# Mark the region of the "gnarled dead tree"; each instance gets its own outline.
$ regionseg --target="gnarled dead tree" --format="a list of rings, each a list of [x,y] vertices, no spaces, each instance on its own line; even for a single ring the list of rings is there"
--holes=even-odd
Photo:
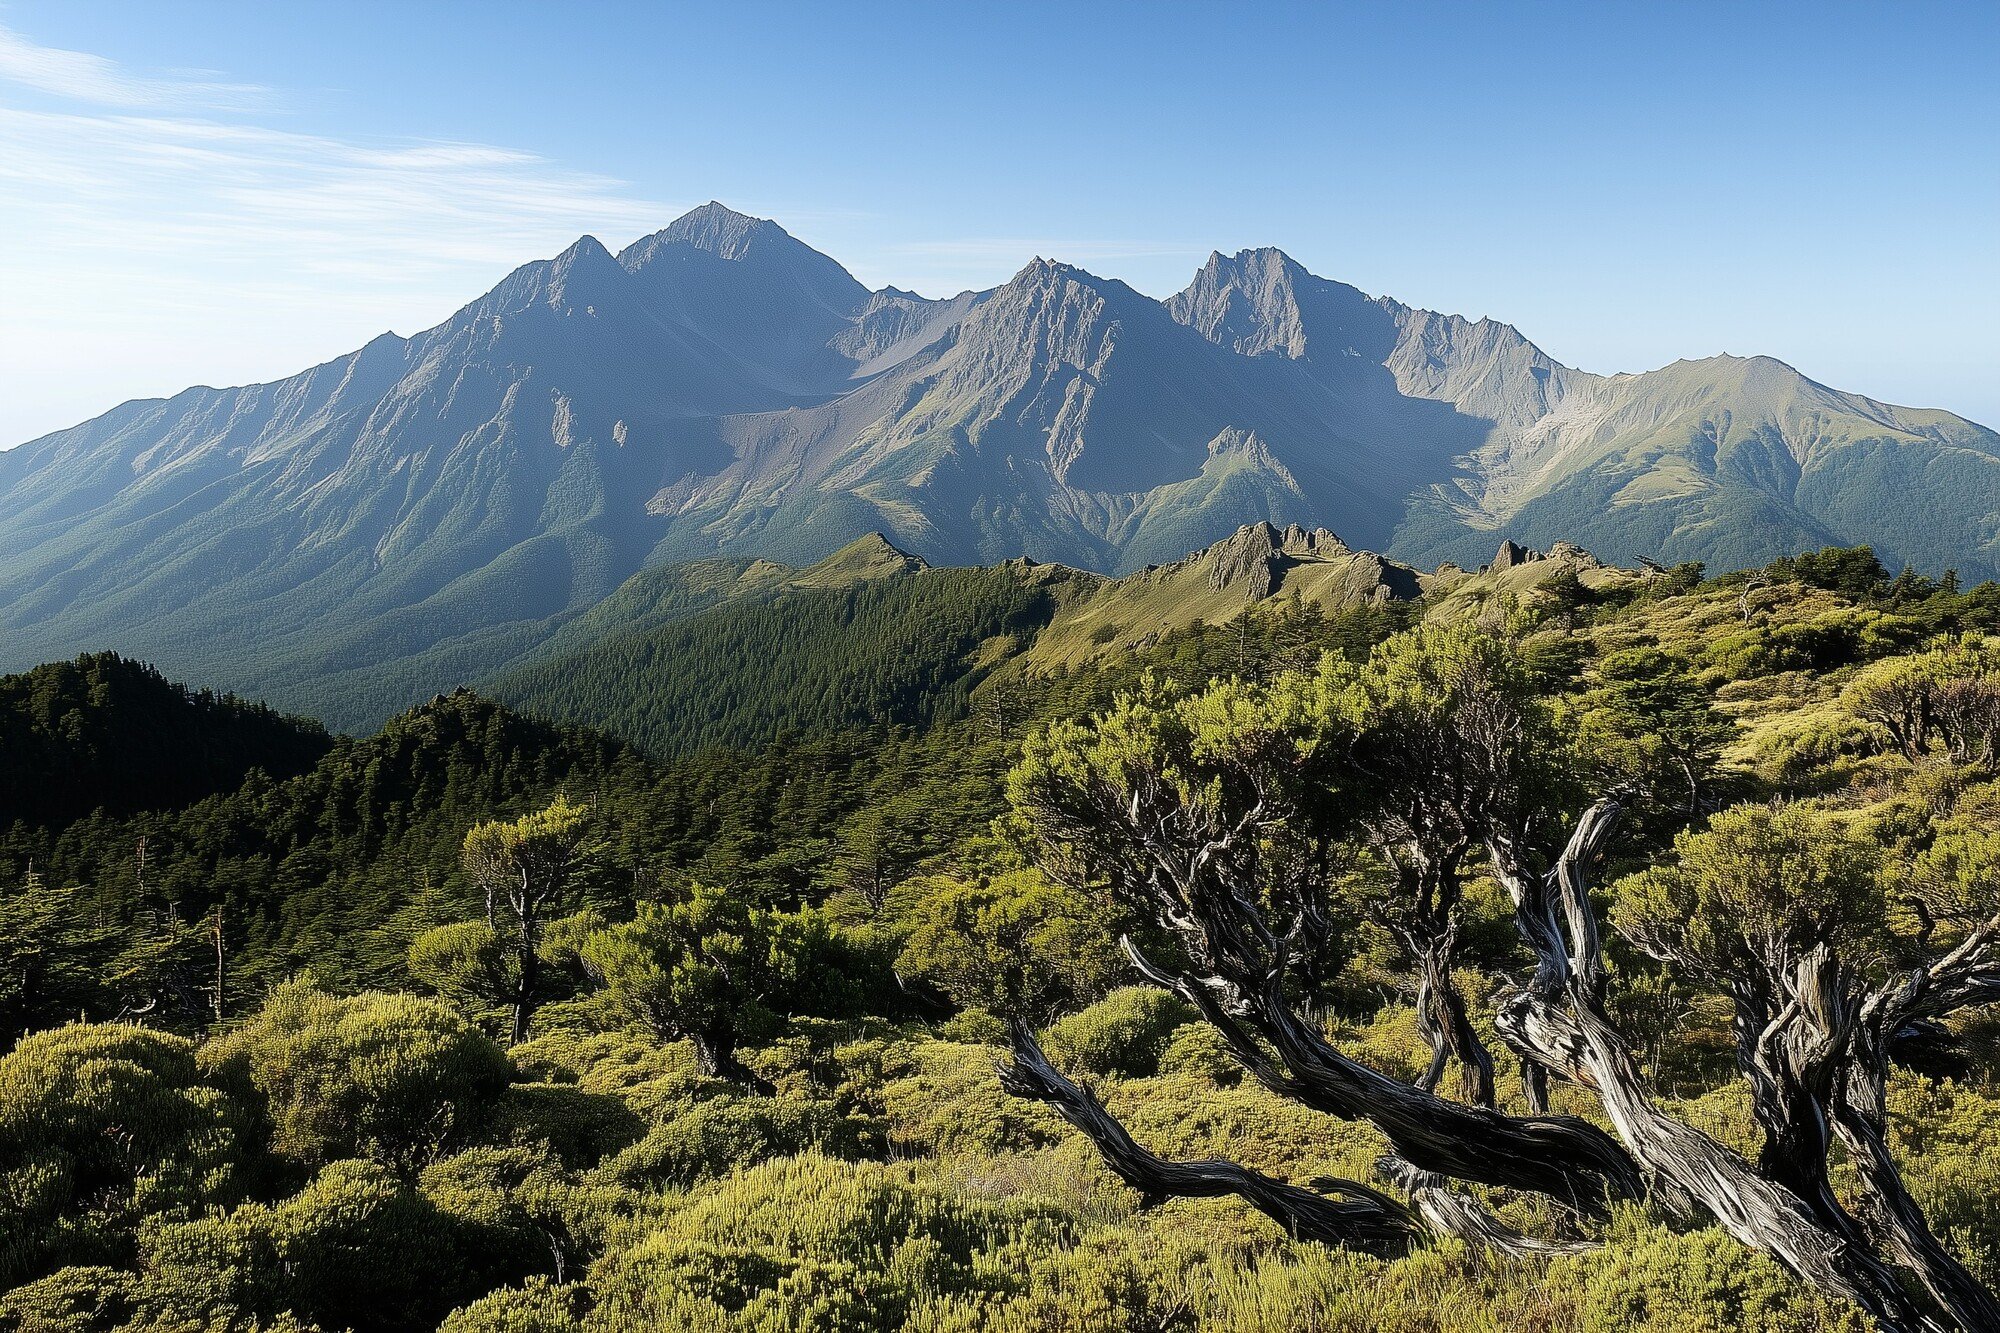
[[[1109,889],[1173,935],[1180,961],[1150,960],[1130,949],[1145,974],[1190,1002],[1222,1033],[1239,1061],[1268,1088],[1329,1114],[1376,1124],[1411,1167],[1454,1179],[1539,1192],[1581,1211],[1602,1211],[1610,1200],[1639,1197],[1644,1181],[1629,1155],[1603,1131],[1573,1116],[1516,1117],[1446,1099],[1383,1074],[1344,1055],[1298,1010],[1290,984],[1292,960],[1319,945],[1310,936],[1318,917],[1298,906],[1307,886],[1273,875],[1273,866],[1292,867],[1297,839],[1323,836],[1351,735],[1335,697],[1347,682],[1322,676],[1284,678],[1267,689],[1228,684],[1179,703],[1128,699],[1090,726],[1060,725],[1030,742],[1011,782],[1012,798],[1032,831],[1045,874],[1076,886]]]
[[[1422,1171],[1395,1157],[1382,1158],[1377,1167],[1410,1198],[1407,1205],[1358,1182],[1327,1176],[1315,1177],[1308,1190],[1224,1160],[1168,1161],[1143,1150],[1094,1095],[1065,1076],[1049,1062],[1027,1024],[1010,1024],[1014,1059],[997,1067],[1003,1088],[1011,1094],[1046,1103],[1095,1143],[1115,1175],[1140,1193],[1143,1206],[1154,1206],[1171,1197],[1239,1196],[1272,1218],[1291,1236],[1385,1256],[1405,1254],[1428,1233],[1458,1236],[1491,1251],[1512,1255],[1564,1253],[1589,1248],[1584,1243],[1527,1236],[1497,1220],[1476,1201],[1436,1173]]]
[[[1989,850],[1993,884],[1952,890],[1984,910],[1957,909],[1944,890],[1931,893],[1924,918],[1950,937],[1927,958],[1893,963],[1859,946],[1840,924],[1869,916],[1846,898],[1864,878],[1816,833],[1803,842],[1825,862],[1818,870],[1799,848],[1733,860],[1770,879],[1763,917],[1739,903],[1676,900],[1670,876],[1650,885],[1664,911],[1620,910],[1618,921],[1642,948],[1723,988],[1735,1003],[1738,1056],[1766,1142],[1755,1163],[1662,1110],[1607,1006],[1608,971],[1589,879],[1620,817],[1618,800],[1599,800],[1554,839],[1542,805],[1495,799],[1473,820],[1535,962],[1531,978],[1498,999],[1496,1031],[1530,1067],[1594,1091],[1617,1137],[1569,1116],[1508,1116],[1393,1080],[1346,1057],[1297,1008],[1290,972],[1295,957],[1327,947],[1309,937],[1325,920],[1296,908],[1310,886],[1272,874],[1299,833],[1370,799],[1367,771],[1351,763],[1353,727],[1336,702],[1348,679],[1331,667],[1257,687],[1219,684],[1188,698],[1128,698],[1089,725],[1061,724],[1028,744],[1009,791],[1046,874],[1110,891],[1166,931],[1173,956],[1126,947],[1142,974],[1193,1003],[1264,1086],[1334,1116],[1373,1122],[1396,1150],[1383,1174],[1405,1189],[1426,1228],[1481,1238],[1483,1210],[1426,1207],[1417,1191],[1455,1180],[1539,1192],[1580,1211],[1651,1191],[1677,1214],[1709,1213],[1729,1233],[1895,1330],[2000,1328],[1991,1298],[1934,1237],[1905,1190],[1887,1146],[1883,1093],[1891,1053],[1903,1034],[1963,1006],[2000,997],[2000,844]],[[1829,1150],[1837,1138],[1857,1163],[1862,1207],[1850,1216],[1828,1183]],[[1550,721],[1526,700],[1496,726],[1529,735]],[[1704,913],[1743,944],[1712,948],[1700,937]],[[1095,1120],[1078,1124],[1109,1152],[1123,1150]],[[1620,890],[1645,902],[1647,883]]]
[[[1667,1188],[1675,1203],[1691,1199],[1743,1244],[1765,1251],[1812,1284],[1851,1300],[1893,1330],[1930,1328],[1929,1313],[1908,1297],[1888,1266],[1839,1226],[1829,1226],[1818,1201],[1766,1175],[1730,1148],[1660,1110],[1624,1037],[1613,1027],[1605,1007],[1606,970],[1596,912],[1588,897],[1588,868],[1599,857],[1620,812],[1616,800],[1604,800],[1585,813],[1560,856],[1541,873],[1527,865],[1519,848],[1497,830],[1492,847],[1494,869],[1516,904],[1523,935],[1537,955],[1537,970],[1528,987],[1503,998],[1495,1022],[1504,1039],[1521,1054],[1596,1091],[1622,1142],[1651,1178]]]
[[[1523,795],[1539,786],[1534,773],[1542,758],[1535,729],[1527,724],[1533,687],[1503,643],[1464,626],[1427,628],[1386,644],[1328,698],[1346,732],[1333,737],[1347,789],[1366,797],[1342,803],[1363,840],[1377,852],[1393,877],[1394,892],[1369,896],[1365,911],[1401,943],[1415,968],[1417,1027],[1434,1054],[1418,1086],[1435,1091],[1450,1059],[1459,1063],[1461,1100],[1485,1107],[1495,1104],[1494,1068],[1453,975],[1465,862],[1481,849],[1487,825],[1498,819],[1515,826],[1527,818]]]
[[[1763,1136],[1758,1172],[1801,1197],[1819,1224],[1880,1263],[1911,1273],[1956,1327],[2000,1328],[2000,1304],[1937,1239],[1905,1187],[1887,1143],[1886,1084],[1898,1040],[1959,1010],[1994,1000],[2000,981],[2000,837],[1947,833],[1912,864],[1885,876],[1879,849],[1803,809],[1749,808],[1726,813],[1676,844],[1676,861],[1626,881],[1617,913],[1622,931],[1653,956],[1726,991],[1733,1003],[1737,1056]],[[1858,1214],[1844,1207],[1832,1190],[1830,1148],[1837,1137],[1856,1169]],[[1888,930],[1893,896],[1921,925],[1913,935]]]

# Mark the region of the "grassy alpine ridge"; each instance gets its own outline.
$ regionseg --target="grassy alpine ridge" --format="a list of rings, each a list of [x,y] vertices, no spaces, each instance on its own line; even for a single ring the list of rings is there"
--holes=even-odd
[[[467,690],[439,695],[364,737],[338,737],[180,689],[113,657],[0,679],[0,773],[29,761],[119,790],[117,800],[3,808],[0,881],[0,1329],[13,1330],[1001,1330],[1867,1330],[1921,1310],[1952,1328],[2000,1276],[2000,1048],[1981,980],[1882,1059],[1845,1048],[1825,1122],[1860,1134],[1813,1147],[1740,1072],[1741,1005],[1798,973],[1760,970],[1731,941],[1833,961],[1824,992],[1862,994],[1911,968],[1979,955],[1978,924],[2000,908],[2000,586],[1887,574],[1871,550],[1830,549],[1740,574],[1615,572],[1570,550],[1523,554],[1395,596],[1348,596],[1346,555],[1274,532],[1161,579],[1264,581],[1233,613],[1160,624],[1157,577],[1100,643],[1037,660],[1035,640],[1118,586],[1016,565],[787,586],[658,620],[578,679],[596,726],[539,719]],[[1148,903],[1149,866],[1260,800],[1257,840],[1213,856],[1265,910],[1301,913],[1279,993],[1302,1026],[1263,1029],[1258,1059],[1286,1061],[1300,1042],[1400,1086],[1432,1124],[1547,1105],[1616,1160],[1625,1131],[1585,1082],[1533,1076],[1503,1037],[1504,1000],[1536,976],[1500,863],[1452,829],[1512,828],[1522,858],[1557,850],[1591,802],[1615,790],[1626,806],[1593,880],[1603,989],[1573,996],[1619,1037],[1655,1111],[1809,1237],[1853,1220],[1852,1255],[1885,1255],[1868,1202],[1892,1178],[1938,1248],[1923,1267],[1889,1257],[1889,1287],[1800,1280],[1805,1258],[1652,1194],[1582,1209],[1467,1160],[1451,1188],[1379,1173],[1387,1127],[1259,1084],[1233,1034],[1131,969],[1122,934],[1166,977],[1230,967]],[[1183,1197],[1151,1176],[1150,1159],[1227,1161],[1267,1182],[1258,1197]],[[1135,1190],[1060,1110],[1079,1088],[1142,1149]],[[193,716],[225,758],[199,780],[141,759]],[[1767,1021],[1809,1056],[1807,1006],[1777,1003]],[[611,688],[620,675],[674,709],[648,717]],[[669,648],[704,622],[732,652]],[[1303,1240],[1272,1218],[1303,1207],[1322,1220]],[[1148,844],[1130,820],[1170,812]],[[1858,1156],[1874,1126],[1887,1156]]]

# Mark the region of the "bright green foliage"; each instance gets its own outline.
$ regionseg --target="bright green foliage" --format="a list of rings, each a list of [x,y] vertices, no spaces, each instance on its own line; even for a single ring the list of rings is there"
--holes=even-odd
[[[569,1083],[547,1082],[512,1084],[496,1108],[488,1133],[497,1142],[544,1147],[567,1165],[582,1167],[596,1164],[638,1140],[646,1131],[646,1123],[623,1098],[608,1092],[587,1090]]]
[[[1568,776],[1640,784],[1609,866],[1620,924],[1694,966],[1652,968],[1615,941],[1606,1003],[1679,1118],[1752,1155],[1761,1131],[1734,1073],[1730,999],[1707,979],[1759,946],[1833,936],[1843,967],[1887,970],[1949,947],[2000,904],[2000,788],[1979,763],[1984,639],[1932,639],[2000,626],[2000,597],[1879,575],[1842,552],[1751,581],[1637,580],[1526,638],[1422,619],[1436,601],[1327,616],[1282,601],[1041,677],[999,639],[962,648],[953,619],[905,663],[843,639],[897,599],[784,645],[757,628],[736,639],[811,681],[780,680],[765,662],[649,665],[682,713],[641,720],[683,738],[726,730],[759,748],[652,761],[607,738],[530,721],[464,693],[436,700],[363,740],[336,739],[310,772],[73,819],[0,830],[0,1022],[42,1028],[78,1009],[207,1030],[214,906],[226,924],[225,1020],[208,1048],[129,1026],[57,1028],[0,1057],[0,1333],[369,1333],[622,1333],[631,1327],[1009,1333],[1169,1330],[1508,1333],[1860,1332],[1857,1322],[1710,1228],[1681,1232],[1636,1214],[1580,1223],[1500,1192],[1486,1201],[1533,1233],[1575,1229],[1605,1244],[1587,1255],[1502,1262],[1446,1241],[1391,1262],[1296,1243],[1236,1201],[1140,1202],[1049,1107],[1006,1096],[993,1075],[1001,1011],[1027,1015],[1149,1150],[1238,1161],[1286,1181],[1371,1176],[1385,1141],[1268,1092],[1171,996],[1130,988],[1105,881],[1134,866],[1120,819],[1136,791],[1210,832],[1266,800],[1241,867],[1279,924],[1321,911],[1328,948],[1289,962],[1299,1000],[1345,1051],[1400,1079],[1426,1061],[1405,944],[1382,924],[1391,870],[1366,851],[1442,772],[1493,813],[1530,824],[1569,800]],[[2000,1133],[1991,1020],[1953,1018],[1920,1068],[1889,1079],[1889,1135],[1913,1197],[1982,1280],[2000,1282]],[[511,1060],[481,1033],[520,988],[502,875],[490,924],[481,877],[565,805],[564,834],[594,853],[538,919],[539,1009]],[[1508,909],[1472,844],[1457,880],[1450,975],[1492,1049],[1490,998],[1526,975]],[[1905,673],[1922,684],[1926,739],[1912,765],[1862,698]],[[1672,842],[1690,755],[1707,805],[1723,789],[1813,801],[1727,810]],[[1020,869],[1023,838],[1060,852],[1063,884]],[[414,976],[448,1004],[357,990]],[[1558,1084],[1554,1110],[1598,1114],[1589,1090]],[[313,962],[329,992],[274,983]],[[1499,1104],[1521,1110],[1519,1077],[1502,1062]],[[1149,954],[1170,961],[1175,941],[1134,932]],[[1010,767],[1027,819],[1004,818]]]
[[[588,809],[559,794],[548,806],[513,820],[492,820],[475,825],[464,837],[463,854],[469,880],[487,894],[489,904],[517,891],[542,904],[558,899],[585,856]]]
[[[1609,1252],[1573,1262],[1581,1288],[1581,1333],[1703,1333],[1724,1328],[1752,1333],[1862,1333],[1864,1326],[1855,1314],[1800,1292],[1777,1265],[1761,1255],[1748,1254],[1720,1231],[1710,1230],[1683,1236],[1654,1232]]]
[[[1046,1250],[1067,1229],[1058,1209],[1027,1201],[997,1201],[958,1195],[918,1181],[905,1168],[852,1166],[810,1156],[763,1166],[708,1188],[675,1213],[668,1225],[611,1261],[593,1278],[600,1297],[599,1317],[609,1327],[866,1330],[925,1326],[952,1306],[979,1308],[980,1299],[1004,1293],[1037,1250]]]
[[[439,1327],[439,1333],[571,1333],[580,1328],[591,1303],[588,1290],[580,1284],[555,1284],[544,1278],[533,1278],[521,1287],[500,1289],[451,1314]]]
[[[1447,1054],[1459,1060],[1467,1100],[1491,1102],[1494,1072],[1454,978],[1464,870],[1498,829],[1517,846],[1543,841],[1557,829],[1572,766],[1567,735],[1510,643],[1469,623],[1426,625],[1385,639],[1359,667],[1328,655],[1314,673],[1284,673],[1268,683],[1217,682],[1190,694],[1150,684],[1087,722],[1058,722],[1026,743],[1008,789],[1038,864],[1052,877],[1078,888],[1105,886],[1141,918],[1198,922],[1214,910],[1204,899],[1256,901],[1287,940],[1289,979],[1304,995],[1327,1001],[1357,937],[1345,924],[1357,914],[1389,932],[1400,947],[1441,1072]],[[1375,851],[1379,873],[1343,877],[1358,843]]]
[[[884,1049],[876,1046],[852,1073],[847,1090],[886,1122],[892,1149],[899,1155],[920,1154],[981,1156],[1016,1152],[1047,1146],[1062,1139],[1061,1122],[1045,1107],[1005,1095],[991,1076],[995,1054],[990,1048],[943,1041],[926,1041]]]
[[[1913,1077],[1891,1083],[1888,1107],[1893,1146],[1906,1166],[1908,1186],[1930,1220],[1934,1231],[1960,1255],[1984,1284],[2000,1283],[2000,1105],[1990,1084],[1981,1091],[1950,1081],[1941,1082]]]
[[[1617,885],[1613,921],[1626,936],[1658,945],[1661,952],[1717,981],[1745,969],[1760,969],[1770,960],[1801,957],[1822,941],[1860,954],[1885,920],[1878,847],[1804,806],[1739,806],[1713,817],[1703,832],[1684,832],[1674,840],[1674,860],[1623,880]]]
[[[1367,804],[1369,821],[1387,841],[1419,840],[1437,857],[1477,842],[1484,827],[1495,821],[1527,833],[1548,817],[1553,797],[1563,794],[1571,764],[1567,739],[1554,724],[1537,682],[1512,642],[1469,623],[1428,624],[1383,641],[1349,680],[1322,672],[1320,687],[1333,693],[1333,707],[1353,734],[1351,768],[1340,772]]]
[[[1158,1060],[1158,1073],[1187,1076],[1221,1087],[1233,1086],[1241,1080],[1244,1070],[1232,1055],[1223,1036],[1207,1023],[1188,1023],[1173,1030]]]
[[[485,919],[439,927],[418,936],[410,945],[409,965],[413,975],[439,993],[460,1000],[508,1007],[510,1043],[524,1041],[533,1012],[550,996],[552,979],[545,936],[594,852],[588,843],[587,809],[560,795],[549,806],[511,821],[488,821],[475,825],[465,836],[461,857],[467,878],[484,896]]]
[[[429,1204],[457,1223],[455,1233],[466,1264],[480,1280],[471,1284],[478,1291],[530,1272],[547,1272],[558,1278],[575,1273],[601,1250],[608,1230],[630,1210],[630,1197],[612,1184],[580,1178],[542,1148],[480,1148],[468,1150],[424,1167],[417,1187]]]
[[[1178,1028],[1196,1019],[1193,1009],[1177,997],[1153,987],[1135,986],[1116,989],[1091,1006],[1056,1022],[1044,1037],[1045,1050],[1072,1070],[1105,1075],[1148,1076],[1158,1072],[1161,1059]]]
[[[188,1210],[240,1196],[248,1151],[240,1113],[211,1088],[201,1086],[194,1046],[184,1039],[126,1025],[72,1025],[31,1035],[0,1061],[0,1289],[67,1263],[107,1262],[121,1258],[129,1244],[129,1229],[147,1215]]]
[[[499,932],[484,920],[474,919],[436,927],[416,937],[411,943],[408,956],[409,974],[421,987],[462,1008],[478,1010],[501,1005],[517,992],[518,980],[510,973],[511,957]]]
[[[1864,669],[1846,692],[1846,704],[1856,716],[1881,726],[1907,758],[1920,759],[1935,745],[1956,762],[1991,761],[2000,745],[2000,645],[1979,635],[1944,640],[1923,653],[1874,662]]]
[[[1579,746],[1611,780],[1633,783],[1666,806],[1691,812],[1701,807],[1724,747],[1735,737],[1736,725],[1712,707],[1711,692],[1701,685],[1686,662],[1656,649],[1642,648],[1610,653],[1597,664],[1598,687],[1585,696]]]
[[[311,1166],[362,1155],[406,1171],[439,1156],[483,1123],[512,1075],[503,1051],[444,1005],[405,995],[369,993],[340,998],[323,992],[308,979],[279,988],[256,1016],[203,1049],[202,1061],[220,1083],[259,1109],[269,1122],[273,1150]]]
[[[911,917],[917,923],[898,960],[898,971],[934,985],[960,1005],[1040,1022],[1096,999],[1127,966],[1113,939],[1107,912],[1092,899],[1049,882],[1035,871],[1023,870],[970,880],[938,876],[922,881]]]
[[[1088,722],[1060,721],[1024,741],[1021,760],[1009,777],[1008,793],[1045,871],[1070,886],[1149,884],[1157,846],[1144,852],[1133,819],[1174,829],[1176,855],[1191,855],[1218,839],[1228,839],[1230,868],[1283,915],[1308,907],[1323,911],[1325,883],[1351,810],[1340,798],[1340,772],[1354,736],[1341,705],[1355,674],[1342,660],[1327,658],[1316,674],[1285,673],[1264,685],[1229,680],[1188,695],[1151,679]],[[1333,957],[1307,956],[1298,961],[1309,976],[1338,964]],[[1258,837],[1229,837],[1229,830],[1254,815]]]
[[[137,1283],[133,1275],[117,1269],[98,1266],[80,1266],[61,1269],[41,1279],[0,1295],[0,1329],[7,1333],[93,1333],[125,1323],[134,1312]]]
[[[429,1329],[451,1308],[470,1299],[503,1274],[474,1265],[478,1238],[377,1163],[349,1160],[330,1163],[297,1194],[274,1204],[249,1203],[226,1215],[158,1225],[142,1235],[143,1300],[163,1321],[268,1320],[286,1311],[325,1328],[379,1329],[389,1333]]]
[[[1845,713],[1820,712],[1790,716],[1768,727],[1756,740],[1752,754],[1758,777],[1773,790],[1792,792],[1825,789],[1842,785],[1857,773],[1863,760],[1880,748],[1881,730]]]
[[[1893,882],[1890,900],[1907,915],[1901,921],[1911,933],[1926,937],[1941,929],[1949,935],[1947,943],[1955,944],[1969,930],[1979,926],[2000,912],[2000,831],[1984,828],[1953,828],[1940,834]]]
[[[781,1013],[839,1012],[853,1001],[852,979],[845,974],[832,928],[819,912],[777,913],[751,907],[724,890],[699,885],[678,902],[641,904],[633,921],[595,933],[582,947],[585,965],[603,979],[610,1002],[622,1014],[664,1040],[690,1039],[707,1074],[753,1081],[734,1055],[740,1039],[765,1028]]]
[[[829,1102],[777,1097],[721,1097],[702,1101],[681,1115],[654,1127],[645,1138],[606,1162],[605,1171],[611,1179],[630,1186],[687,1187],[763,1161],[814,1150],[845,1158],[863,1155],[865,1126],[842,1115],[838,1106]]]

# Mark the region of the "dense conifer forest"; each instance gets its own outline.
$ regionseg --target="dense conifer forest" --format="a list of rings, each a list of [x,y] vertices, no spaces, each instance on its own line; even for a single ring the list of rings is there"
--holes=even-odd
[[[880,723],[920,728],[962,716],[984,670],[974,651],[993,639],[1030,632],[1046,624],[1056,599],[1004,569],[944,569],[838,588],[794,590],[775,603],[730,604],[644,634],[614,636],[573,654],[501,677],[495,693],[543,715],[604,726],[659,753],[679,753],[708,746],[743,747],[779,727],[818,732]]]
[[[355,738],[171,683],[107,654],[0,679],[0,1330],[1036,1330],[1991,1329],[2000,1270],[2000,1043],[2000,588],[1890,574],[1862,547],[1709,579],[1690,565],[1602,589],[1559,573],[1521,594],[1329,611],[1280,596],[1071,670],[1034,671],[1017,649],[1053,612],[1020,578],[954,569],[724,606],[508,679],[496,699],[459,690]]]

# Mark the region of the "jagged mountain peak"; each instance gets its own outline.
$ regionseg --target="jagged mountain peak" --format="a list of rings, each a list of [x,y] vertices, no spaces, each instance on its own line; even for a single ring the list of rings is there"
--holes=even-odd
[[[720,258],[732,260],[744,257],[755,245],[788,242],[802,245],[775,221],[740,213],[716,201],[711,201],[685,213],[655,235],[667,241],[684,244],[716,254]]]
[[[1026,655],[1032,671],[1070,667],[1154,642],[1163,634],[1200,622],[1219,625],[1272,598],[1296,598],[1329,613],[1419,597],[1430,585],[1433,577],[1370,551],[1351,549],[1329,530],[1261,521],[1244,525],[1221,540],[1182,559],[1101,582],[1062,609]]]
[[[558,264],[577,264],[612,258],[610,251],[593,235],[585,234],[556,256],[554,262]]]
[[[1247,356],[1275,353],[1294,360],[1363,351],[1376,360],[1388,349],[1392,322],[1381,307],[1356,288],[1312,274],[1282,250],[1269,246],[1242,250],[1227,256],[1214,251],[1186,288],[1169,299],[1166,306],[1174,318],[1213,341]]]
[[[830,581],[855,582],[897,574],[921,572],[931,567],[921,558],[899,548],[883,532],[875,531],[864,535],[805,570],[800,577],[804,581],[824,584]]]
[[[1197,281],[1204,275],[1225,280],[1250,275],[1289,279],[1314,278],[1311,274],[1285,251],[1275,246],[1245,247],[1227,255],[1213,250],[1197,276]]]
[[[625,273],[614,256],[596,237],[586,234],[551,260],[545,273],[545,281],[554,298],[586,301],[609,294],[609,290],[625,286]]]
[[[616,259],[630,273],[677,288],[686,280],[687,271],[720,265],[728,283],[763,282],[802,290],[813,303],[842,314],[864,302],[871,293],[835,260],[797,239],[776,222],[739,213],[712,201],[680,217],[661,230],[637,240],[620,252]],[[759,291],[756,296],[770,301],[777,293]],[[745,299],[740,292],[727,299]],[[745,312],[760,317],[766,312]]]
[[[1285,567],[1307,560],[1320,561],[1353,554],[1335,533],[1323,527],[1309,530],[1295,522],[1282,530],[1267,520],[1243,526],[1229,536],[1189,558],[1186,565],[1206,568],[1208,586],[1215,589],[1248,582],[1252,596],[1264,596],[1275,586]]]
[[[1079,266],[1055,259],[1038,256],[1023,266],[998,292],[1025,291],[1072,285],[1102,294],[1114,294],[1121,298],[1152,302],[1120,279],[1104,277]]]

